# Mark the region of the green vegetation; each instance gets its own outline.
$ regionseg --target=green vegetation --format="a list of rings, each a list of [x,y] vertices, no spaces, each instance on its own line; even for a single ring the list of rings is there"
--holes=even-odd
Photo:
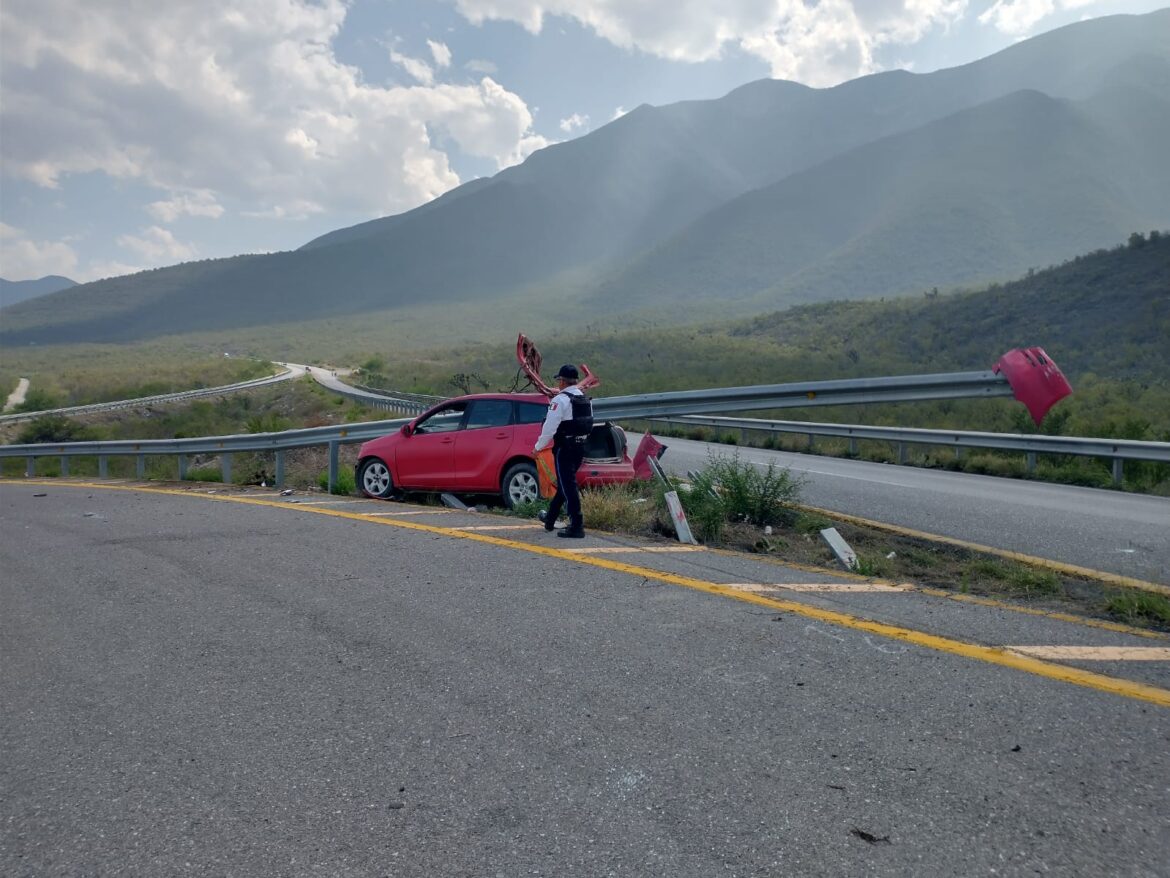
[[[1128,624],[1141,625],[1150,625],[1170,630],[1170,601],[1165,596],[1148,592],[1134,592],[1128,591],[1114,593],[1106,600],[1105,609],[1109,614]]]

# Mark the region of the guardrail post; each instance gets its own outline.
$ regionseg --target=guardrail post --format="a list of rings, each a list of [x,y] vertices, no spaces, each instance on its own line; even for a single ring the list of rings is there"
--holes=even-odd
[[[178,477],[180,481],[185,480],[187,475],[187,456],[182,454],[178,455]]]
[[[810,433],[808,435],[808,440],[807,449],[808,453],[813,453],[815,445],[814,434]]]
[[[221,470],[222,482],[225,484],[230,484],[232,479],[232,456],[230,452],[221,453]]]
[[[35,477],[36,458],[32,456],[28,456],[26,459],[26,471],[25,473],[26,477]]]
[[[98,455],[98,471],[99,478],[104,479],[108,478],[108,455]]]
[[[138,479],[145,479],[145,455],[139,454],[136,461],[136,475]]]
[[[1122,484],[1123,480],[1123,468],[1124,462],[1123,458],[1117,457],[1112,459],[1112,465],[1113,483],[1118,486]]]
[[[902,442],[897,442],[897,458],[899,464],[905,464],[907,460],[907,450],[906,443]]]
[[[848,447],[848,455],[853,458],[858,457],[858,441],[856,437],[850,437]]]
[[[69,457],[63,455],[60,459],[60,471],[62,477],[68,477],[69,473]]]
[[[328,480],[327,491],[332,494],[338,481],[339,457],[339,451],[340,443],[335,440],[329,442],[329,457]]]
[[[284,488],[285,468],[285,453],[283,449],[278,449],[275,453],[275,469],[274,486],[280,488]]]
[[[1027,452],[1026,457],[1026,472],[1030,475],[1034,474],[1037,463],[1037,457],[1036,452]]]
[[[748,445],[748,432],[747,428],[741,428],[740,433],[740,444],[744,446]]]
[[[955,460],[960,461],[963,459],[965,451],[964,447],[960,446],[955,446]]]

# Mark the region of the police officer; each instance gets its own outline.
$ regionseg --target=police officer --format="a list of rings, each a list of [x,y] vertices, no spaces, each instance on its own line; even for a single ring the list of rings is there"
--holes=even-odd
[[[555,376],[559,392],[553,397],[540,434],[534,448],[534,454],[546,448],[552,442],[558,490],[552,499],[544,520],[545,531],[552,531],[563,503],[567,507],[569,526],[557,532],[559,537],[580,538],[585,536],[576,474],[584,458],[585,444],[592,429],[593,421],[591,402],[577,386],[579,375],[576,366],[565,364]]]

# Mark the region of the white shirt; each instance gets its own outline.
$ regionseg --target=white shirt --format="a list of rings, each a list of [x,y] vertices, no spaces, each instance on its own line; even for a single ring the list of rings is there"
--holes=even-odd
[[[572,404],[568,395],[583,396],[583,392],[575,385],[570,385],[560,392],[551,400],[541,433],[534,446],[534,453],[541,451],[551,445],[557,428],[563,421],[572,419]]]

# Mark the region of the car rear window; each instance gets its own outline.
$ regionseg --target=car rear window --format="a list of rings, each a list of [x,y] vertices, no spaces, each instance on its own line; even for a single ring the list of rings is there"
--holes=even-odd
[[[517,423],[522,424],[543,423],[548,410],[547,406],[537,403],[521,402],[517,404]]]

